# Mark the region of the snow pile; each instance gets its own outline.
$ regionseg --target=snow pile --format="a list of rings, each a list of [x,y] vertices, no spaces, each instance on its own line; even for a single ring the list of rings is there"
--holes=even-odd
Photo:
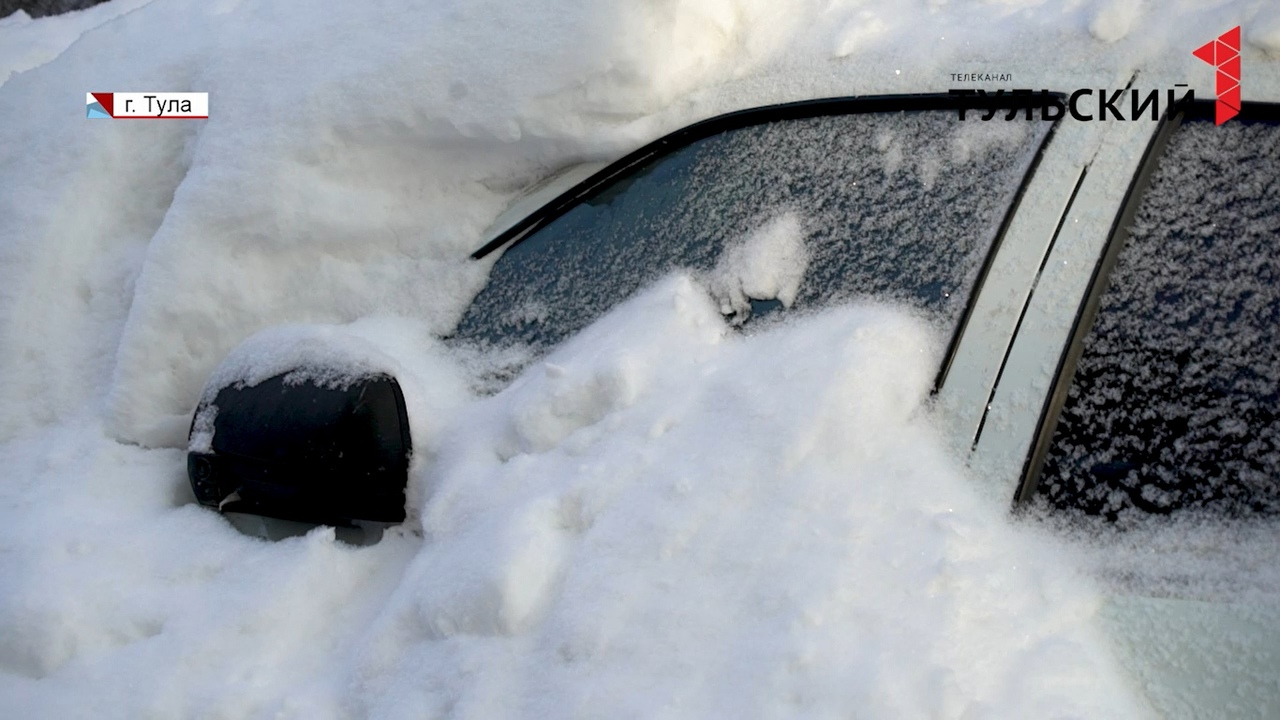
[[[719,717],[768,716],[1026,716],[1130,717],[1141,713],[1090,622],[1099,600],[1041,539],[1017,531],[976,495],[945,453],[922,408],[938,361],[939,341],[928,323],[890,307],[844,306],[744,336],[731,332],[711,296],[688,276],[678,274],[630,300],[519,377],[506,392],[467,404],[426,440],[435,462],[416,468],[411,493],[421,504],[422,539],[398,530],[370,549],[335,546],[331,530],[273,544],[246,539],[214,514],[186,504],[178,452],[120,446],[86,430],[7,444],[3,460],[25,482],[4,488],[13,521],[0,529],[10,559],[0,588],[0,615],[11,629],[0,644],[0,692],[14,713],[27,716],[75,716],[75,698],[95,697],[95,716],[468,717],[624,716]]]
[[[787,308],[791,307],[797,296],[809,259],[800,219],[794,212],[786,212],[759,227],[737,244],[729,247],[711,273],[710,283],[712,292],[719,302],[721,314],[734,316],[736,321],[744,320],[750,311],[750,300],[778,300]]]
[[[923,322],[879,306],[841,308],[744,338],[728,335],[715,303],[686,277],[676,277],[631,300],[530,371],[503,394],[477,404],[463,416],[428,477],[432,494],[422,516],[427,541],[372,635],[377,670],[363,691],[361,710],[380,716],[406,701],[476,716],[645,716],[660,708],[671,717],[832,716],[1128,716],[1137,710],[1088,623],[1097,598],[1045,548],[1011,530],[996,510],[980,503],[945,455],[920,411],[938,361],[936,338]]]

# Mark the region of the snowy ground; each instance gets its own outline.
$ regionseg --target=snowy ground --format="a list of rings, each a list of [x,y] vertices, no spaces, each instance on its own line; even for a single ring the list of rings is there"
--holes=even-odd
[[[1139,717],[1145,702],[1119,671],[1095,615],[1101,599],[1086,551],[1008,522],[1006,508],[987,506],[941,441],[925,399],[941,341],[912,314],[887,306],[848,306],[744,336],[730,332],[704,289],[677,274],[623,305],[493,398],[466,391],[475,368],[436,343],[483,283],[485,270],[465,258],[520,188],[571,161],[611,158],[665,131],[724,110],[814,96],[947,90],[952,72],[1011,70],[1023,87],[1080,87],[1080,76],[1127,79],[1136,69],[1182,65],[1208,34],[1243,23],[1245,68],[1272,67],[1280,56],[1280,8],[1260,2],[794,2],[596,3],[578,8],[516,3],[337,3],[318,9],[226,0],[115,1],[61,18],[0,20],[0,619],[0,714],[16,717],[445,717],[597,716]],[[419,450],[410,484],[412,521],[371,548],[346,547],[324,530],[276,544],[248,538],[191,501],[182,454],[191,411],[208,374],[243,338],[280,323],[357,323],[346,331],[388,346],[421,388],[411,408]],[[209,91],[209,121],[150,123],[85,121],[80,101],[89,90]]]

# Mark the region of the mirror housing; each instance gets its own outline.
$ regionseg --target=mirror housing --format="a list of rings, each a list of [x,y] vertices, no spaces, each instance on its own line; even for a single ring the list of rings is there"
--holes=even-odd
[[[221,388],[211,397],[207,391],[192,422],[187,467],[193,493],[201,506],[296,521],[345,527],[363,523],[400,523],[405,519],[405,490],[412,447],[405,400],[398,382],[389,375],[377,374],[342,385],[325,384],[314,379],[283,372],[253,385],[238,383]]]

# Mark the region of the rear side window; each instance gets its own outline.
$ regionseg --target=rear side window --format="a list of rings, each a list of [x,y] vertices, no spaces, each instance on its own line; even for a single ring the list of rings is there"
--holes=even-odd
[[[735,320],[781,307],[815,308],[858,297],[891,299],[917,307],[954,332],[1006,214],[1051,126],[1042,122],[1003,122],[959,121],[954,109],[836,115],[758,122],[703,138],[645,163],[507,250],[456,330],[458,339],[524,346],[533,358],[571,335],[635,291],[677,268],[708,274],[752,233],[792,233],[801,237],[808,257],[801,282],[792,296],[752,297],[749,308],[736,308]]]
[[[1112,517],[1129,508],[1162,514],[1180,508],[1207,507],[1233,514],[1274,513],[1280,510],[1280,127],[1271,123],[1232,121],[1218,128],[1210,120],[1186,120],[1172,135],[1138,208],[1131,232],[1117,259],[1077,364],[1036,492],[1053,505]]]

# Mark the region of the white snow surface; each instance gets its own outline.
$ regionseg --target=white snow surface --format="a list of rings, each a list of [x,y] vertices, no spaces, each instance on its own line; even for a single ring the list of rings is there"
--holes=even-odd
[[[1065,546],[1007,522],[1007,507],[988,505],[941,443],[925,400],[942,339],[910,313],[880,305],[847,306],[742,335],[730,330],[698,280],[677,274],[624,304],[491,398],[466,394],[476,359],[446,352],[430,336],[448,329],[483,283],[487,265],[467,260],[491,222],[524,186],[572,162],[609,159],[691,121],[752,105],[822,96],[947,90],[952,72],[1014,72],[1021,87],[1122,87],[1136,69],[1188,66],[1187,53],[1223,29],[1244,24],[1247,93],[1280,95],[1275,7],[1252,0],[1210,2],[851,0],[548,3],[486,2],[249,3],[238,0],[118,0],[70,17],[0,22],[0,716],[11,717],[975,717],[1135,717],[1144,713],[1093,621],[1100,596]],[[417,379],[409,522],[372,547],[350,548],[325,529],[275,544],[247,537],[192,501],[183,454],[192,411],[209,376],[245,338],[262,334],[259,372],[316,338],[373,341],[376,360]],[[209,91],[209,121],[142,123],[84,119],[85,91]],[[1188,78],[1207,88],[1211,68]]]
[[[55,58],[86,32],[147,3],[152,0],[115,0],[78,11],[43,18],[37,23],[22,9],[0,20],[0,85],[4,84],[12,74],[25,71],[43,64]]]
[[[765,300],[777,299],[786,307],[791,307],[799,291],[809,259],[801,220],[795,212],[787,212],[771,219],[727,249],[708,281],[722,313],[740,319],[749,314],[750,299]]]
[[[507,391],[453,411],[425,448],[434,461],[416,466],[410,494],[421,499],[421,533],[394,531],[372,548],[343,547],[328,529],[275,544],[243,537],[214,514],[190,505],[177,450],[147,450],[110,441],[92,420],[14,441],[6,447],[6,578],[0,600],[6,630],[0,643],[0,695],[22,716],[548,717],[990,716],[1132,717],[1142,712],[1091,621],[1100,598],[1043,540],[1014,528],[957,471],[922,409],[940,353],[930,325],[886,306],[845,307],[746,336],[732,333],[709,294],[688,276],[676,275],[627,302],[520,376]]]

